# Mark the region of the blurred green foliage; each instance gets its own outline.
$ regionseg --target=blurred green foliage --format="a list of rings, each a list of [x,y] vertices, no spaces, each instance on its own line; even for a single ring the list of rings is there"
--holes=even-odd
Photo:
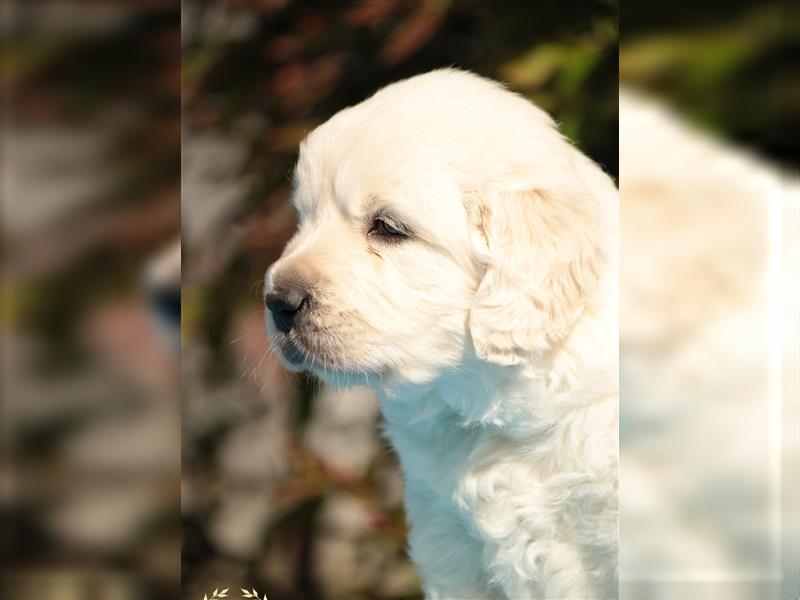
[[[673,4],[636,2],[625,6],[619,19],[623,35],[620,60],[620,78],[623,84],[631,85],[669,103],[704,129],[754,149],[768,158],[796,169],[800,146],[800,4],[772,0],[757,3],[741,0],[692,3],[691,10],[677,10]]]

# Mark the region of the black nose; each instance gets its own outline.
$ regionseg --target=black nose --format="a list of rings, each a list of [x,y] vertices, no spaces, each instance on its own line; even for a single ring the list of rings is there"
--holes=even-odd
[[[296,316],[306,304],[308,296],[298,291],[289,291],[287,292],[276,292],[266,294],[265,299],[266,306],[270,311],[276,326],[278,330],[284,333],[288,333],[294,326]]]

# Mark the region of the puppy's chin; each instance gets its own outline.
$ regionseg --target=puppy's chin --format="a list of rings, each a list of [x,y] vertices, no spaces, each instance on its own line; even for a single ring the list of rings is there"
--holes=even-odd
[[[380,371],[371,371],[362,369],[355,366],[349,369],[334,369],[316,364],[312,366],[305,366],[300,369],[310,372],[328,386],[335,389],[342,389],[356,386],[372,388],[377,391],[386,393],[392,396],[396,395],[396,390],[403,389],[429,383],[434,378],[428,369],[403,369],[386,367]]]
[[[348,369],[340,366],[331,366],[307,353],[300,350],[292,343],[288,341],[279,353],[281,362],[289,371],[296,372],[307,371],[315,376],[331,388],[340,389],[357,386],[375,387],[380,384],[383,376],[381,373],[371,372],[357,368]]]

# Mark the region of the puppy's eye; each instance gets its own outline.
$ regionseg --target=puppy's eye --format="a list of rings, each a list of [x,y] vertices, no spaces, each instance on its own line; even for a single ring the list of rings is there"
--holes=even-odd
[[[397,240],[403,239],[409,237],[408,233],[399,228],[399,226],[393,225],[383,218],[378,217],[374,219],[368,234],[377,236],[388,239]]]

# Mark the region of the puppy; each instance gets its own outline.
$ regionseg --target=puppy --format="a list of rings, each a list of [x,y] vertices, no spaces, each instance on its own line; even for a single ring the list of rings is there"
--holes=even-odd
[[[332,386],[365,384],[378,390],[387,436],[399,456],[405,480],[405,505],[410,522],[409,551],[421,574],[428,599],[536,598],[610,598],[616,594],[618,409],[617,258],[618,194],[612,180],[561,136],[548,114],[497,84],[462,71],[438,70],[390,85],[358,105],[343,110],[308,135],[301,145],[292,195],[300,226],[279,260],[268,270],[264,291],[270,340],[289,370],[309,370]]]

